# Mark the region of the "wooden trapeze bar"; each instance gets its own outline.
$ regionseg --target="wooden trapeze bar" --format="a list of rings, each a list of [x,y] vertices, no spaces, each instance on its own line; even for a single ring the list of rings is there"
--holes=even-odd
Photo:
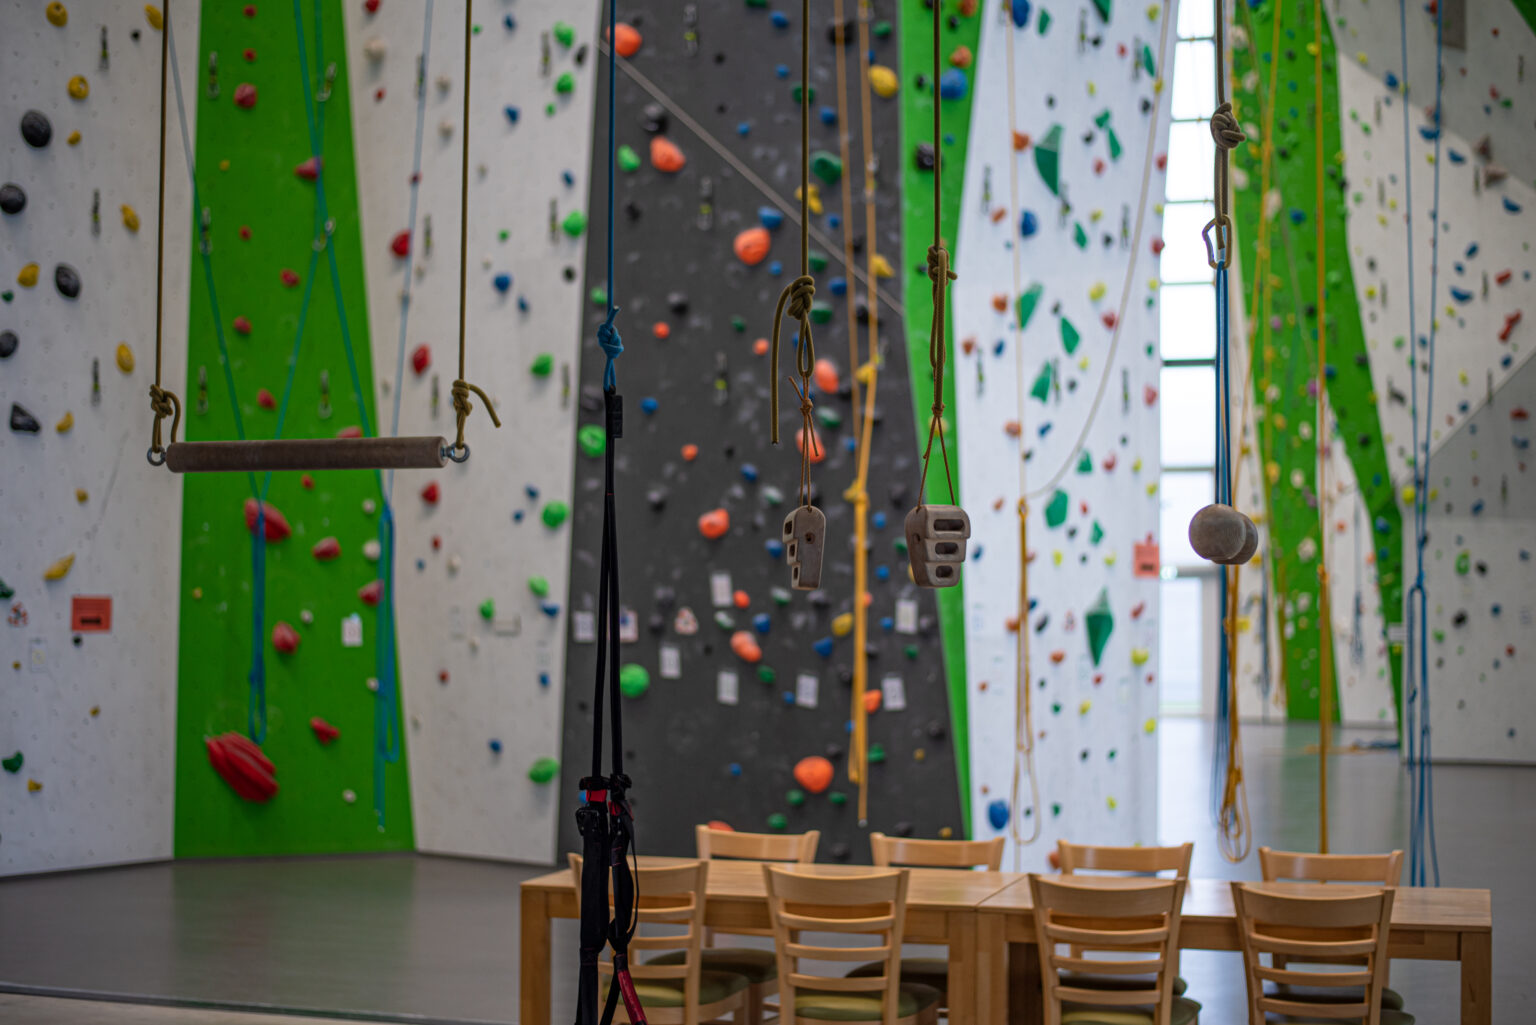
[[[406,437],[180,442],[170,444],[164,450],[166,468],[177,473],[293,471],[318,471],[325,470],[442,468],[446,463],[448,445],[443,437]]]

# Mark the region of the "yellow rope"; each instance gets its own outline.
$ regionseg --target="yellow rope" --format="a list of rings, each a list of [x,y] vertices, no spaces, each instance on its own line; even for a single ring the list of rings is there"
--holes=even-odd
[[[1333,695],[1332,635],[1327,562],[1326,461],[1326,319],[1325,174],[1324,170],[1325,112],[1323,106],[1323,29],[1321,0],[1313,0],[1314,32],[1315,211],[1317,256],[1316,289],[1317,325],[1317,401],[1316,428],[1317,475],[1316,488],[1319,520],[1318,567],[1318,595],[1320,683],[1319,820],[1319,852],[1329,852],[1328,816],[1328,759],[1332,733]]]

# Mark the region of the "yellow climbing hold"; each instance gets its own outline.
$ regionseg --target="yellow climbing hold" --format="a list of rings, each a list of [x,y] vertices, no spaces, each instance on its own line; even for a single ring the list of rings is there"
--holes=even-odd
[[[950,839],[953,835],[953,831],[952,827],[947,826],[941,827],[938,834],[940,839]]]
[[[76,75],[69,80],[67,87],[70,97],[77,100],[82,100],[88,97],[89,93],[89,85],[84,76]]]
[[[20,286],[28,288],[34,287],[38,281],[39,273],[39,266],[35,261],[24,266],[18,274],[17,278],[17,282]]]
[[[1160,17],[1161,11],[1161,5],[1154,3],[1147,6],[1146,11],[1146,15],[1150,21],[1156,21]]]
[[[823,211],[822,203],[818,186],[811,184],[809,188],[807,203],[810,212],[814,215],[821,215]],[[797,200],[801,199],[801,189],[797,187],[795,194]]]
[[[1052,556],[1054,565],[1059,566],[1063,564],[1064,554],[1061,550],[1053,550]]]
[[[61,434],[66,433],[71,430],[74,424],[74,420],[72,412],[67,411],[65,415],[60,419],[56,425],[56,431]]]
[[[1368,54],[1364,51],[1359,51],[1356,56],[1357,60],[1362,67],[1367,66],[1369,62]]]
[[[1133,648],[1131,651],[1131,660],[1133,664],[1139,667],[1147,663],[1150,657],[1150,653],[1148,649],[1144,648]]]
[[[1151,734],[1156,731],[1156,718],[1148,718],[1143,725],[1144,733]]]
[[[1103,298],[1107,291],[1107,287],[1105,283],[1101,281],[1096,283],[1089,289],[1089,296],[1091,301],[1096,302]]]
[[[1108,809],[1112,811],[1117,808],[1117,799],[1113,796],[1106,796],[1106,805]]]
[[[896,95],[899,87],[899,82],[896,72],[889,67],[881,65],[875,65],[870,67],[868,74],[870,85],[876,94],[883,98],[890,98]]]
[[[153,29],[157,30],[161,30],[163,26],[163,16],[161,11],[158,7],[151,5],[146,5],[144,9],[146,20]]]
[[[44,572],[44,579],[48,581],[55,581],[63,579],[69,572],[75,560],[75,556],[71,554],[59,559],[52,563]]]
[[[75,492],[75,496],[78,504],[84,504],[88,501],[89,495],[85,489],[77,488]]]
[[[1079,714],[1082,715],[1087,714],[1090,710],[1092,706],[1092,700],[1084,700],[1080,702],[1079,709]]]
[[[871,264],[874,274],[877,279],[889,279],[894,277],[894,271],[889,261],[883,255],[876,253],[871,258]]]
[[[1106,566],[1114,566],[1117,560],[1117,553],[1112,551],[1107,553],[1106,554],[1103,560]]]
[[[81,140],[81,134],[78,130],[75,130],[67,137],[66,141],[68,145],[73,146],[77,145]]]
[[[63,3],[54,0],[48,4],[45,10],[45,15],[49,23],[57,27],[64,27],[68,20],[68,11]]]
[[[125,227],[130,233],[137,233],[140,227],[140,220],[138,215],[132,206],[125,204],[121,206],[122,221]]]
[[[116,350],[116,362],[120,370],[125,373],[131,373],[135,367],[135,358],[132,350],[125,342],[119,344]]]
[[[28,779],[27,788],[30,793],[35,793],[41,790],[43,786],[42,784],[34,779]]]
[[[1411,503],[1415,500],[1416,494],[1416,488],[1412,484],[1404,485],[1401,491],[1402,499],[1405,504]]]
[[[831,627],[833,635],[837,637],[843,637],[848,635],[852,631],[853,625],[853,617],[851,613],[846,612],[837,616],[832,620]]]
[[[231,164],[229,159],[225,158],[219,162],[218,167],[221,172],[227,172],[230,168]]]
[[[1097,90],[1096,84],[1090,80],[1087,84],[1087,94],[1090,96],[1096,96]]]

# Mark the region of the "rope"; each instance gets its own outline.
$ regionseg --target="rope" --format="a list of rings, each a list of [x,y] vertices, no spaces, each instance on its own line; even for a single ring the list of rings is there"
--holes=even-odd
[[[164,243],[166,161],[165,156],[167,85],[169,42],[169,5],[167,1],[163,15],[162,27],[160,108],[158,185],[155,335],[155,377],[149,391],[154,416],[151,441],[147,456],[151,465],[162,465],[165,459],[162,432],[162,421],[167,416],[173,416],[169,440],[174,444],[181,413],[180,399],[173,393],[162,387]]]
[[[501,423],[491,400],[481,389],[466,379],[467,258],[468,236],[468,192],[470,141],[470,92],[471,42],[473,37],[472,0],[466,0],[464,47],[463,127],[462,138],[461,187],[458,376],[451,385],[452,401],[457,421],[455,443],[445,454],[458,463],[467,460],[469,453],[465,438],[466,422],[474,407],[469,400],[470,392],[480,397],[495,427],[499,428]]]
[[[927,442],[924,452],[918,504],[924,506],[930,455],[937,437],[951,503],[958,501],[951,475],[943,429],[944,394],[943,387],[946,341],[946,304],[948,283],[958,276],[950,269],[949,254],[942,240],[942,106],[939,87],[941,60],[941,4],[931,3],[933,12],[932,43],[933,146],[935,155],[933,176],[934,208],[933,241],[927,252],[927,271],[932,284],[933,311],[930,329],[929,359],[933,377],[931,415]]]
[[[1404,85],[1402,99],[1403,113],[1409,312],[1412,429],[1414,440],[1414,514],[1416,574],[1407,599],[1406,701],[1408,764],[1411,775],[1409,885],[1425,886],[1431,876],[1438,887],[1440,879],[1434,824],[1428,677],[1429,673],[1427,603],[1424,558],[1428,537],[1429,466],[1431,453],[1434,355],[1438,322],[1436,312],[1438,277],[1438,216],[1440,177],[1441,104],[1443,81],[1443,11],[1436,9],[1436,75],[1434,160],[1432,213],[1435,230],[1431,247],[1430,329],[1427,346],[1426,398],[1423,435],[1419,432],[1418,375],[1415,280],[1413,265],[1413,228],[1411,136],[1407,98],[1407,33],[1405,1],[1399,0]]]
[[[1326,292],[1325,181],[1324,160],[1325,122],[1323,102],[1323,59],[1324,27],[1320,0],[1313,0],[1314,31],[1315,204],[1317,263],[1316,282],[1317,336],[1316,382],[1317,389],[1316,437],[1319,530],[1318,561],[1320,651],[1319,836],[1319,852],[1329,853],[1328,810],[1328,760],[1332,734],[1333,692],[1332,634],[1327,561],[1326,426]]]
[[[771,442],[777,445],[779,440],[777,368],[779,364],[780,336],[784,312],[799,322],[800,329],[797,336],[796,369],[801,379],[798,385],[791,381],[799,399],[802,422],[800,501],[802,506],[810,506],[810,468],[813,452],[820,457],[814,428],[811,378],[816,362],[810,315],[816,284],[809,270],[809,91],[810,12],[808,0],[802,0],[800,110],[801,129],[800,246],[800,275],[784,288],[778,300],[773,320],[770,367]]]

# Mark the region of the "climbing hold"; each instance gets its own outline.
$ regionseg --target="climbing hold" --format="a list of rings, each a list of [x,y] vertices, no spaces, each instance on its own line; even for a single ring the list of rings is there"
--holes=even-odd
[[[25,192],[20,186],[13,183],[7,183],[0,187],[0,210],[9,215],[19,214],[25,207],[27,199]]]
[[[537,377],[548,377],[552,372],[554,361],[552,353],[540,353],[530,366],[530,373]]]
[[[45,9],[45,16],[48,22],[57,27],[62,27],[67,23],[68,13],[65,5],[57,0],[48,3]]]
[[[249,336],[253,330],[253,326],[250,320],[246,317],[242,315],[234,318],[232,322],[232,327],[235,332],[243,336]]]
[[[396,257],[403,258],[409,254],[410,250],[411,234],[409,230],[401,230],[394,235],[391,241],[391,251]]]
[[[358,589],[357,596],[362,603],[370,607],[377,607],[382,597],[382,580],[376,579]]]
[[[939,94],[942,100],[957,100],[964,99],[969,90],[969,79],[966,72],[956,67],[944,71],[940,77]]]
[[[1032,237],[1038,230],[1038,217],[1033,211],[1025,210],[1022,214],[1020,220],[1020,232],[1022,237]]]
[[[1068,513],[1069,505],[1069,499],[1065,490],[1057,489],[1053,494],[1046,508],[1045,518],[1048,527],[1057,527],[1064,523]]]
[[[571,25],[562,21],[557,21],[552,27],[552,34],[562,48],[569,48],[573,43],[575,36],[575,28]]]
[[[1072,323],[1067,318],[1063,317],[1060,322],[1060,331],[1063,348],[1068,355],[1074,354],[1080,341],[1080,334]]]
[[[563,524],[569,516],[570,512],[569,506],[561,501],[553,501],[546,504],[541,512],[541,518],[546,527],[553,529],[557,528]]]
[[[886,758],[886,753],[882,744],[876,743],[870,745],[867,755],[868,763],[875,764],[883,763]]]
[[[67,84],[68,95],[74,100],[85,100],[89,95],[89,85],[84,76],[76,75],[70,78]]]
[[[318,561],[331,561],[341,556],[341,549],[339,541],[335,536],[329,536],[316,543],[312,548],[312,556]]]
[[[246,110],[253,109],[256,105],[258,97],[256,85],[249,83],[239,83],[235,89],[233,101],[236,106]]]
[[[1107,588],[1103,588],[1094,604],[1087,610],[1084,617],[1089,648],[1094,665],[1098,666],[1113,630],[1114,622],[1107,593]]]
[[[322,168],[322,160],[317,154],[295,166],[294,175],[305,181],[316,181]]]
[[[559,772],[560,765],[558,759],[548,756],[541,756],[534,761],[528,770],[527,776],[530,781],[542,785],[551,782]]]
[[[75,557],[72,553],[56,560],[45,569],[43,576],[46,581],[55,581],[63,579],[69,572],[74,563]]]
[[[619,677],[621,694],[629,698],[638,698],[648,690],[650,683],[650,674],[644,667],[636,663],[627,663],[621,667]]]
[[[630,146],[626,144],[618,147],[616,155],[616,162],[619,168],[627,173],[637,172],[641,165],[641,160],[637,152]]]
[[[603,454],[606,448],[606,435],[603,427],[596,424],[586,424],[578,429],[578,445],[584,455],[594,458]]]
[[[420,492],[420,496],[423,502],[430,506],[435,506],[440,501],[440,488],[438,482],[434,481],[424,486]]]
[[[919,142],[914,149],[914,164],[917,169],[923,171],[933,171],[936,165],[936,155],[933,145],[929,142]]]
[[[899,87],[899,79],[894,69],[881,65],[874,65],[869,68],[868,76],[871,88],[880,98],[890,98],[896,95]]]
[[[264,534],[266,542],[279,542],[290,536],[291,528],[284,515],[272,504],[263,502],[258,509],[257,499],[250,497],[245,500],[244,511],[245,521],[248,531],[255,532],[259,511],[264,522]]]
[[[1053,195],[1059,195],[1060,151],[1063,129],[1061,124],[1055,122],[1046,135],[1035,147],[1035,162],[1042,179]]]
[[[54,278],[57,291],[65,298],[74,299],[79,296],[81,288],[81,282],[77,271],[69,265],[61,263],[55,267]]]
[[[284,621],[279,621],[274,627],[272,634],[272,644],[275,650],[283,654],[293,654],[302,640],[291,625]]]
[[[573,210],[562,221],[561,228],[568,237],[578,238],[585,232],[588,221],[587,215],[583,211]]]
[[[488,598],[479,605],[479,611],[481,618],[488,622],[494,621],[495,615],[495,604],[494,599]]]
[[[1026,328],[1043,294],[1043,284],[1036,282],[1020,295],[1016,304],[1016,311],[1020,332]]]
[[[14,355],[19,345],[18,336],[10,330],[0,331],[0,359],[7,359]]]
[[[776,831],[781,831],[787,828],[788,822],[787,817],[782,813],[776,812],[769,815],[766,821],[769,828]]]
[[[429,346],[424,343],[413,349],[411,356],[411,362],[413,370],[419,377],[431,366],[431,351]]]
[[[700,516],[698,520],[698,528],[701,535],[707,539],[714,540],[721,538],[728,532],[730,525],[730,519],[729,512],[723,508],[716,508]]]
[[[835,637],[844,637],[851,633],[854,625],[852,613],[844,612],[833,618],[831,625],[832,632]]]
[[[658,135],[652,137],[650,145],[650,157],[653,167],[664,173],[675,173],[681,171],[686,163],[686,158],[680,148],[663,136]]]
[[[733,633],[730,639],[730,646],[733,653],[744,662],[755,664],[761,661],[762,655],[761,648],[751,633],[744,630],[740,630]]]
[[[145,5],[144,9],[146,20],[150,24],[151,28],[157,31],[161,30],[163,26],[163,15],[159,8],[152,5]]]
[[[634,56],[640,48],[643,42],[643,38],[640,32],[631,25],[621,22],[616,25],[611,34],[615,50],[618,56],[628,59]]]
[[[13,402],[10,413],[9,423],[12,431],[23,433],[38,433],[41,428],[40,422],[29,412],[18,404]]]
[[[1006,827],[1010,818],[1010,808],[1006,801],[999,799],[988,803],[988,821],[993,828],[1000,831]]]
[[[339,737],[341,731],[319,716],[310,718],[309,725],[316,737],[322,745],[328,745]]]
[[[0,761],[0,767],[2,767],[8,772],[14,774],[19,772],[24,763],[24,755],[18,750],[15,754]]]
[[[771,242],[769,231],[763,227],[755,227],[744,230],[737,235],[733,243],[733,249],[738,259],[748,266],[754,266],[762,262],[767,256]]]
[[[1030,0],[1011,0],[1011,16],[1013,24],[1016,28],[1023,28],[1027,26],[1031,9]],[[1044,32],[1044,23],[1042,15],[1041,31]]]
[[[563,95],[569,94],[574,91],[575,81],[574,76],[569,72],[565,72],[558,77],[555,84],[555,93]],[[553,107],[550,108],[552,113]]]
[[[56,425],[56,431],[61,434],[66,433],[73,427],[74,423],[72,412],[66,411],[65,415],[60,419]]]
[[[835,394],[839,387],[839,378],[836,366],[830,359],[822,358],[816,361],[814,368],[814,378],[815,387],[826,394]]]
[[[17,281],[19,285],[26,288],[30,288],[35,286],[39,276],[40,270],[39,266],[34,261],[27,264],[18,272]]]
[[[837,184],[843,173],[843,163],[836,155],[824,150],[819,150],[812,153],[810,163],[810,168],[813,174],[829,185]]]
[[[52,137],[52,126],[50,120],[41,112],[34,110],[29,110],[24,113],[21,119],[20,128],[23,139],[30,147],[42,149],[48,145]]]
[[[211,767],[243,799],[256,803],[266,803],[277,793],[278,785],[275,779],[275,767],[258,746],[243,734],[228,732],[218,736],[204,739]]]

